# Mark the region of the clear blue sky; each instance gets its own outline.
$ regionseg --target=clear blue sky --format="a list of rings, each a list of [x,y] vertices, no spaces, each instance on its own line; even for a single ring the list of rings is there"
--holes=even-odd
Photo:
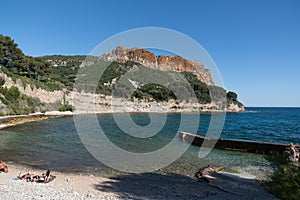
[[[68,55],[87,54],[97,45],[104,40],[113,35],[129,29],[141,27],[162,27],[172,29],[183,33],[193,38],[207,50],[217,65],[222,76],[226,89],[237,92],[241,101],[247,106],[300,106],[300,1],[296,0],[227,0],[163,1],[152,0],[148,1],[135,0],[119,1],[90,1],[61,0],[35,1],[30,0],[22,1],[9,0],[1,2],[1,18],[0,33],[12,37],[26,55],[36,56],[54,54],[64,54]]]

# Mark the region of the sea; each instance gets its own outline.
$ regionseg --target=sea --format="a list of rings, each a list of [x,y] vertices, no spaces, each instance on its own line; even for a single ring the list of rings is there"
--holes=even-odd
[[[88,126],[79,133],[72,116],[64,117],[26,123],[6,128],[0,130],[0,160],[30,167],[42,169],[49,169],[62,172],[110,176],[125,173],[103,162],[92,154],[93,145],[100,145],[94,149],[106,151],[106,141],[96,141],[90,146],[83,141],[82,135],[89,134],[94,131]],[[137,127],[129,123],[126,131],[119,127],[120,123],[116,123],[116,116],[119,121],[129,117],[141,130],[144,128],[150,132],[151,117],[146,113],[129,114],[100,114],[96,116],[99,126],[109,141],[120,149],[137,154],[150,153],[158,150],[173,142],[173,149],[167,149],[170,156],[177,148],[182,148],[184,142],[179,139],[178,132],[183,131],[181,125],[183,117],[186,121],[199,120],[199,125],[194,133],[206,136],[214,114],[179,113],[163,115],[156,114],[156,118],[165,120],[162,127],[156,130],[158,134],[143,138],[135,137],[126,133]],[[247,107],[245,112],[235,113],[227,113],[224,117],[224,124],[218,137],[232,139],[269,142],[283,144],[300,144],[300,108]],[[182,155],[167,165],[160,168],[155,169],[153,173],[164,174],[174,173],[191,177],[201,168],[209,164],[223,167],[225,171],[236,173],[250,177],[263,178],[271,174],[275,166],[271,158],[265,155],[261,155],[236,151],[212,149],[206,156],[199,156],[200,147],[189,145]],[[87,119],[93,116],[83,115],[82,119]],[[116,151],[110,154],[115,155]]]

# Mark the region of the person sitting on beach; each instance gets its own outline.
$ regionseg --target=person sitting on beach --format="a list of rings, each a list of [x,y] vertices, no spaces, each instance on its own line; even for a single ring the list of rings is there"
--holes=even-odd
[[[8,166],[2,161],[0,161],[0,172],[2,172],[7,173],[8,171]]]
[[[297,155],[298,153],[296,147],[293,143],[290,143],[289,152],[290,156],[290,160],[294,162],[297,162],[299,158],[299,155]]]
[[[44,182],[47,183],[52,180],[53,180],[54,177],[50,174],[50,170],[47,170],[45,177]]]

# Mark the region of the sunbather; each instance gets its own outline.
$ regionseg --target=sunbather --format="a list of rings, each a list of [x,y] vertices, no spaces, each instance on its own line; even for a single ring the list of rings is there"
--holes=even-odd
[[[8,171],[8,166],[2,161],[0,161],[0,172],[2,172],[7,173]]]
[[[55,177],[50,174],[50,170],[47,170],[46,175],[45,174],[39,175],[35,175],[37,174],[28,173],[23,175],[22,176],[20,172],[19,177],[18,175],[17,179],[22,180],[26,180],[28,182],[34,182],[43,183],[47,183],[54,179]]]

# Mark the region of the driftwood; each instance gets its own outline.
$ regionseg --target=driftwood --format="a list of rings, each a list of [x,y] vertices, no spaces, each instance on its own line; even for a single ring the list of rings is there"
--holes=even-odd
[[[213,173],[216,173],[222,170],[224,168],[211,165],[206,166],[208,167],[204,167],[199,170],[195,175],[197,178],[202,179],[200,178],[205,178],[206,175],[209,175]]]

